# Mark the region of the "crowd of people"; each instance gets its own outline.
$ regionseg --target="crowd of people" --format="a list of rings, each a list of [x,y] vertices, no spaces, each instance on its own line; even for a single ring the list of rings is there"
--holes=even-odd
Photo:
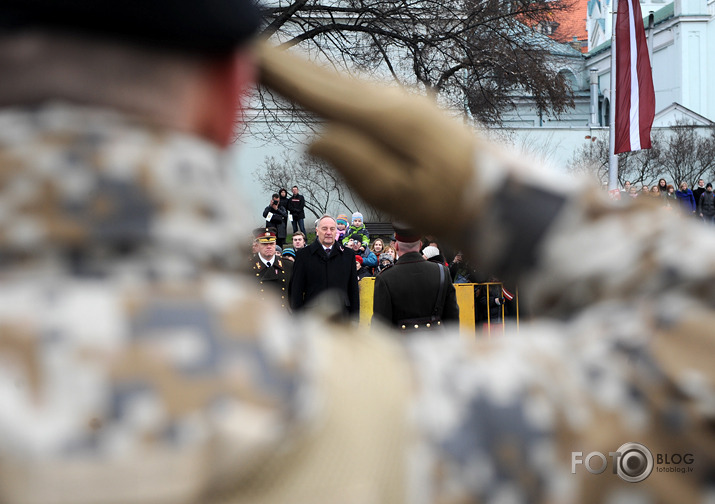
[[[688,187],[688,183],[684,181],[680,183],[677,190],[663,178],[660,178],[657,184],[651,187],[643,183],[639,190],[629,181],[625,182],[620,196],[633,198],[646,197],[657,198],[661,205],[669,209],[678,209],[698,217],[711,224],[715,223],[715,196],[712,183],[705,183],[704,179],[698,179],[697,187],[693,190]]]
[[[448,270],[450,283],[496,284],[488,288],[484,285],[476,285],[474,292],[475,318],[476,323],[497,321],[516,316],[515,288],[504,287],[499,278],[481,272],[464,260],[461,251],[454,252],[440,245],[434,237],[424,235],[418,248],[421,259],[442,265]],[[261,273],[262,266],[272,262],[276,271],[267,276],[282,289],[281,296],[286,296],[284,290],[292,291],[291,276],[298,252],[310,245],[306,234],[300,231],[293,232],[290,246],[284,246],[286,222],[290,213],[285,188],[272,195],[271,203],[264,212],[265,226],[254,230],[253,254],[253,266],[261,286],[266,280],[266,273]],[[358,281],[368,277],[375,277],[394,266],[400,254],[396,249],[396,235],[371,237],[362,213],[354,212],[350,218],[345,214],[340,214],[334,219],[336,230],[334,239],[339,248],[354,253],[355,275]],[[320,242],[319,224],[324,217],[315,221],[316,242]],[[292,310],[303,308],[303,300],[291,302]],[[274,246],[268,248],[262,243],[268,235]],[[270,255],[264,255],[267,249]]]

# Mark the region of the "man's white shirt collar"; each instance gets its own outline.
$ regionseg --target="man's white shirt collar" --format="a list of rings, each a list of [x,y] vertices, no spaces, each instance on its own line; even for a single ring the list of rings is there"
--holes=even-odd
[[[258,255],[260,259],[267,268],[269,261],[273,266],[275,263],[275,254],[272,258],[268,259],[263,257],[259,252]]]

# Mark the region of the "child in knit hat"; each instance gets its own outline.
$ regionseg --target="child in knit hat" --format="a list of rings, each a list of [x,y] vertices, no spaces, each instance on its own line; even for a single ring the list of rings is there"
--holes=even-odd
[[[342,241],[343,245],[347,244],[351,238],[360,242],[361,243],[360,252],[364,252],[369,245],[370,241],[369,237],[369,233],[363,222],[363,215],[359,212],[352,213],[352,223],[348,229]]]
[[[282,257],[284,259],[293,262],[295,261],[295,251],[293,248],[289,247],[284,249],[283,248]]]
[[[343,214],[338,215],[336,220],[338,233],[337,238],[338,241],[342,241],[345,236],[348,224],[348,216]]]

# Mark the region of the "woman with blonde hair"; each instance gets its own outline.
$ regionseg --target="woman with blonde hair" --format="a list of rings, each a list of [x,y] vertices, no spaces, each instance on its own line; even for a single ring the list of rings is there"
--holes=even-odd
[[[380,239],[379,237],[373,240],[370,246],[370,250],[375,254],[378,260],[379,260],[381,254],[385,248],[385,246],[384,242],[381,237]]]

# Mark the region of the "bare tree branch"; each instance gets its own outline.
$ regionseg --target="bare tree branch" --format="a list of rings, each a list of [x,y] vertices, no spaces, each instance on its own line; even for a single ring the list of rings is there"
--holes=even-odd
[[[499,124],[504,112],[513,109],[519,96],[532,96],[538,109],[556,117],[573,105],[572,93],[566,80],[553,65],[553,43],[537,32],[538,24],[551,21],[555,13],[572,7],[574,0],[337,0],[333,1],[309,0],[278,1],[265,8],[267,23],[263,34],[286,48],[298,45],[309,53],[320,54],[329,63],[340,69],[357,69],[372,73],[378,72],[404,86],[418,86],[437,95],[442,102],[459,110],[466,108],[471,116],[485,124]],[[257,112],[252,124],[260,123],[263,130],[285,132],[285,122],[296,124],[307,119],[291,105],[275,99],[263,92],[257,94],[258,109],[271,109],[271,112]],[[252,132],[258,131],[248,121]]]

